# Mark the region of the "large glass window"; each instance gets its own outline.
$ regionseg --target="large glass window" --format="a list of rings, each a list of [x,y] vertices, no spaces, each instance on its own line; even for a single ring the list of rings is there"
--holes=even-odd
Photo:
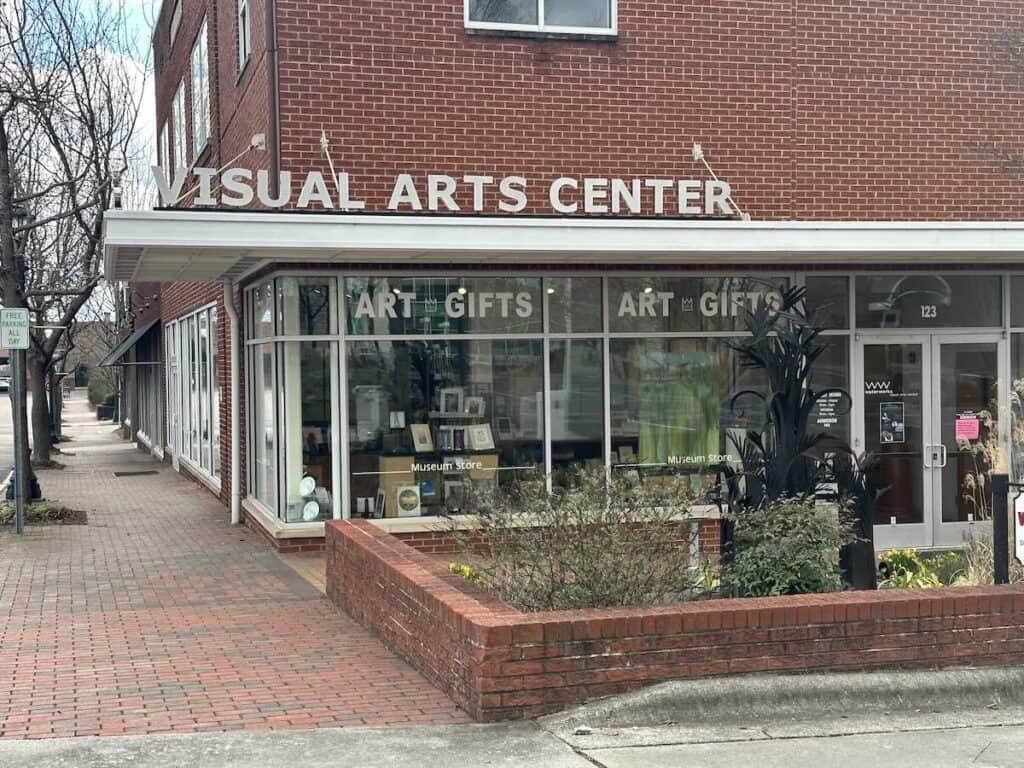
[[[349,333],[355,335],[520,334],[540,334],[543,328],[540,278],[498,277],[451,278],[425,277],[346,278],[345,294]]]
[[[856,321],[859,328],[935,328],[1002,327],[1002,278],[996,275],[944,275],[928,273],[857,276],[856,280]]]
[[[612,339],[610,367],[612,467],[622,470],[637,470],[639,474],[690,473],[692,482],[700,482],[701,473],[720,462],[739,463],[736,441],[742,442],[748,429],[760,429],[761,407],[753,398],[732,398],[742,390],[766,390],[759,373],[743,366],[726,339],[675,338],[671,339]]]
[[[285,522],[310,522],[332,518],[333,509],[333,464],[334,460],[332,415],[339,395],[333,385],[333,371],[337,368],[336,343],[326,341],[284,342],[282,360],[283,392],[289,393],[282,400],[284,412],[284,440],[286,497]]]
[[[201,26],[194,45],[191,58],[192,129],[193,135],[193,156],[198,158],[208,143],[210,132],[210,95],[209,64],[206,21],[204,20]]]
[[[276,486],[276,400],[274,344],[258,344],[250,347],[249,357],[252,383],[250,401],[252,411],[249,454],[252,458],[251,488],[256,498],[270,509],[277,510]]]
[[[548,301],[549,332],[556,334],[581,333],[599,333],[603,331],[602,299],[602,282],[601,278],[556,277],[544,279],[544,286]]]
[[[789,280],[774,278],[722,277],[650,277],[609,278],[608,284],[610,331],[629,334],[716,331],[743,331],[748,311],[754,308],[759,300],[778,301]]]
[[[817,327],[828,330],[849,328],[849,277],[841,275],[831,275],[827,276],[806,276],[806,304],[809,315]]]
[[[466,511],[476,502],[484,503],[489,490],[516,482],[535,482],[543,490],[544,390],[543,342],[510,339],[450,341],[353,341],[348,343],[348,406],[351,482],[350,512],[353,517],[403,517]]]
[[[185,130],[185,98],[184,81],[178,85],[172,101],[172,135],[174,155],[173,161],[176,168],[188,168],[187,149],[187,142]]]
[[[168,336],[172,345],[171,370],[167,380],[168,398],[171,405],[168,425],[171,431],[169,442],[179,459],[188,463],[191,468],[206,478],[218,481],[220,476],[219,444],[220,380],[217,370],[217,316],[216,307],[203,307],[192,314],[168,323]]]
[[[603,341],[599,339],[560,339],[550,341],[550,410],[551,462],[554,485],[566,485],[570,474],[577,470],[604,466],[604,384]]]

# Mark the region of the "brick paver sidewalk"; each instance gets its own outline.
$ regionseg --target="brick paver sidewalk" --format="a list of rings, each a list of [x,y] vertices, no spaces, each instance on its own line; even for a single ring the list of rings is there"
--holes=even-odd
[[[0,736],[14,738],[241,729],[309,728],[322,726],[468,722],[468,718],[446,697],[330,603],[282,561],[252,531],[230,525],[227,511],[204,490],[115,438],[109,423],[98,426],[79,399],[65,409],[74,441],[65,445],[67,469],[39,473],[45,495],[88,512],[89,525],[33,527],[19,540],[8,527],[0,531]],[[156,475],[116,477],[114,471],[158,470]]]

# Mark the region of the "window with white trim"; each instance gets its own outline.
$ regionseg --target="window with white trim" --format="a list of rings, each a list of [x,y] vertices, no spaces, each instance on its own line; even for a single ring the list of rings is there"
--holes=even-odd
[[[172,106],[173,161],[176,167],[188,167],[186,134],[185,133],[185,100],[184,81],[178,87],[175,93]]]
[[[536,32],[611,35],[617,33],[616,14],[616,0],[465,0],[465,23],[467,28]]]
[[[169,349],[168,366],[171,374],[167,381],[169,444],[174,454],[191,468],[214,482],[219,482],[220,472],[219,452],[220,448],[219,420],[220,390],[217,360],[217,308],[211,305],[167,324]]]
[[[244,66],[249,57],[251,49],[251,25],[249,4],[248,0],[237,0],[238,47],[238,62],[240,71]]]
[[[193,156],[198,158],[208,143],[210,131],[209,65],[207,35],[207,24],[204,20],[196,39],[192,52],[191,68]]]

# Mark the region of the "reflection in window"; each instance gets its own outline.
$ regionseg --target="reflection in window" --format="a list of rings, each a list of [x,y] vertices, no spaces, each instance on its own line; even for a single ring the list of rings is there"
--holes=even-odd
[[[331,518],[333,504],[333,481],[332,414],[336,393],[332,388],[332,372],[335,366],[334,343],[323,341],[286,342],[282,346],[284,390],[288,395],[283,400],[286,501],[285,522],[310,522]]]
[[[998,275],[940,275],[929,273],[914,273],[901,275],[870,275],[856,277],[856,321],[858,326],[864,328],[995,327],[1002,325],[1002,281]]]
[[[278,280],[280,323],[282,335],[327,335],[335,332],[333,319],[336,281],[330,278],[303,278],[287,277]]]
[[[549,329],[550,333],[599,333],[603,331],[602,312],[602,287],[601,278],[558,277],[556,278],[545,278],[544,283],[548,301]]]
[[[542,304],[539,278],[500,277],[496,278],[378,277],[374,278],[348,278],[345,282],[345,297],[349,332],[358,335],[465,334],[476,333],[507,334],[538,334],[542,332]]]
[[[829,276],[807,276],[806,281],[806,303],[808,314],[816,328],[829,330],[849,328],[849,278],[845,276]]]
[[[733,395],[742,390],[753,389],[765,391],[758,372],[742,367],[736,354],[729,348],[727,339],[612,339],[611,344],[611,378],[612,466],[622,470],[640,469],[643,474],[696,473],[691,482],[700,482],[701,471],[722,461],[738,464],[738,453],[732,441],[742,441],[750,428],[760,428],[758,404],[749,399],[733,402]]]
[[[849,395],[849,341],[847,336],[821,336],[821,340],[826,346],[822,354],[815,362],[811,370],[810,387],[816,390],[840,389]],[[818,402],[811,416],[809,432],[824,432],[840,438],[848,444],[850,443],[850,410],[851,400],[836,393],[829,393]]]
[[[603,342],[598,339],[552,340],[550,344],[550,364],[551,462],[554,485],[566,485],[567,474],[581,468],[592,468],[604,466],[604,403],[603,380]]]
[[[357,341],[347,344],[349,380],[349,436],[351,448],[351,516],[388,517],[430,515],[464,510],[468,494],[483,498],[489,489],[516,482],[535,482],[543,489],[543,344],[538,340],[502,340],[498,341],[390,342]]]

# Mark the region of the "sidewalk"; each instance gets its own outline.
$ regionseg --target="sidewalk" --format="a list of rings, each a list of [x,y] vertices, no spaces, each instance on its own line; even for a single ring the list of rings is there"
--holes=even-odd
[[[331,604],[251,531],[230,525],[227,510],[206,491],[117,438],[109,422],[97,423],[80,395],[66,405],[67,432],[73,439],[58,458],[67,468],[38,472],[45,496],[89,513],[88,526],[31,526],[20,539],[8,527],[0,530],[0,737],[13,738],[419,724],[464,723],[469,719],[444,695]],[[115,476],[114,471],[156,473]]]

